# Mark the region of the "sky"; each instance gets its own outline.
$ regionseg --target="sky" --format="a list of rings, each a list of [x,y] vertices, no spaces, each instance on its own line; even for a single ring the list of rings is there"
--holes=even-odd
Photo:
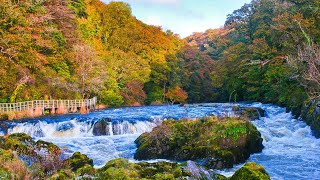
[[[235,10],[239,8],[246,3],[250,3],[252,0],[121,0],[131,5],[132,12],[133,16],[145,23],[152,25],[161,26],[164,31],[170,30],[178,34],[183,38],[190,35],[194,32],[203,32],[210,28],[218,28],[223,26],[226,19],[227,15],[232,13]],[[115,0],[101,0],[106,3]]]

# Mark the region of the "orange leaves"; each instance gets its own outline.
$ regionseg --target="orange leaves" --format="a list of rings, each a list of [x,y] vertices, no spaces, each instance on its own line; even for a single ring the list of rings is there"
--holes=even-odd
[[[126,106],[127,105],[140,105],[144,104],[144,101],[146,97],[145,91],[144,93],[143,88],[144,87],[143,83],[139,81],[128,81],[127,83],[126,81],[125,87],[121,90],[121,94],[124,98]]]
[[[170,100],[172,104],[176,102],[181,103],[185,102],[188,97],[187,93],[180,87],[178,86],[175,87],[170,89],[169,90],[165,95],[165,97],[169,99]]]

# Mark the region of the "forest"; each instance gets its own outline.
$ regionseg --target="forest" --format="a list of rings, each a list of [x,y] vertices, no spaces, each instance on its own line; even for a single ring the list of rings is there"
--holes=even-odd
[[[319,173],[320,139],[320,0],[253,0],[227,16],[224,27],[194,33],[185,38],[161,27],[146,24],[135,17],[128,3],[113,1],[107,4],[99,0],[0,0],[0,102],[4,110],[0,113],[0,179],[227,179],[316,179]],[[32,102],[31,108],[23,110],[20,102],[32,100],[57,100],[61,106],[40,106]],[[71,100],[87,99],[97,97],[99,104],[96,111],[86,114],[95,104],[82,103],[78,106],[69,106]],[[8,107],[8,103],[20,104],[19,108]]]
[[[0,102],[15,102],[39,99],[79,99],[97,96],[100,102],[110,107],[126,105],[135,105],[173,103],[224,102],[257,101],[285,106],[292,110],[299,110],[306,103],[320,97],[320,55],[319,51],[320,35],[320,2],[316,0],[254,0],[228,15],[224,27],[217,29],[210,29],[202,33],[196,33],[184,39],[169,30],[164,32],[161,27],[144,24],[133,16],[129,5],[122,2],[113,2],[106,4],[98,0],[0,0],[0,72],[1,76],[0,87]]]

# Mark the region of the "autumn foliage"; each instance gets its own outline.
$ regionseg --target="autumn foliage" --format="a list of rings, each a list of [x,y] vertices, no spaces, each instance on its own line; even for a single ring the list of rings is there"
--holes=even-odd
[[[314,81],[308,80],[317,68],[307,67],[301,63],[298,69],[288,64],[288,60],[299,59],[303,51],[310,52],[310,47],[319,47],[320,3],[316,0],[254,0],[227,16],[225,26],[217,29],[210,29],[202,33],[195,33],[185,39],[180,38],[169,30],[165,32],[159,27],[144,24],[133,16],[131,8],[127,3],[117,2],[104,3],[98,0],[61,0],[39,1],[26,0],[20,1],[0,0],[0,102],[13,102],[50,97],[54,99],[77,99],[97,96],[100,102],[108,106],[155,104],[167,102],[212,102],[249,100],[280,104],[295,108],[302,106],[308,95],[317,97],[319,93],[318,86],[314,86]],[[320,50],[313,48],[312,52]]]
[[[179,103],[187,102],[186,101],[186,100],[188,96],[186,92],[181,88],[178,86],[175,87],[170,89],[169,89],[167,93],[165,95],[166,97],[172,104],[176,102]]]

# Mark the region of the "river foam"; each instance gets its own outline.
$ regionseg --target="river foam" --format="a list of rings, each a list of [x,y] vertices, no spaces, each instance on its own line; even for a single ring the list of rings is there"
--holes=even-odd
[[[0,134],[24,132],[30,135],[36,139],[40,139],[52,142],[60,146],[63,150],[65,157],[69,157],[76,151],[86,154],[93,159],[96,167],[100,167],[110,160],[119,157],[127,158],[133,161],[133,157],[136,147],[134,141],[141,133],[151,131],[156,126],[164,120],[170,118],[176,119],[187,118],[196,118],[211,115],[234,116],[231,106],[239,104],[195,104],[181,107],[176,105],[160,106],[133,107],[109,109],[84,115],[75,114],[71,115],[52,116],[15,122],[6,122],[5,125],[1,124]],[[264,166],[271,176],[272,179],[280,180],[285,179],[320,179],[320,140],[315,138],[312,134],[310,128],[302,121],[293,118],[292,113],[286,113],[284,108],[272,105],[266,105],[259,103],[254,103],[250,104],[240,104],[242,106],[256,107],[260,107],[266,111],[266,117],[261,117],[260,120],[252,121],[261,133],[264,140],[263,143],[265,147],[261,153],[251,155],[248,161],[253,161]],[[107,135],[99,136],[93,136],[93,128],[96,122],[104,118],[109,118],[110,122],[106,127],[108,131]],[[231,169],[224,170],[218,172],[227,176],[231,175],[243,164],[240,164]]]

